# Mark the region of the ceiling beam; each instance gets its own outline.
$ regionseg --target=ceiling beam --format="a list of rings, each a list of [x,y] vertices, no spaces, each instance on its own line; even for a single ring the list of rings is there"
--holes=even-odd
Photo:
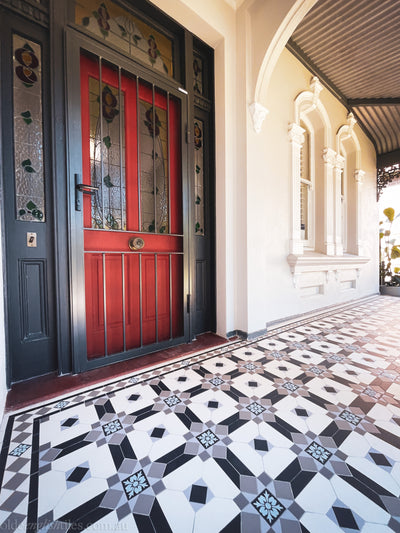
[[[400,98],[396,97],[397,98],[370,98],[348,99],[347,101],[349,106],[353,107],[368,106],[380,106],[385,105],[383,106],[394,105],[400,105]]]
[[[321,83],[338,99],[347,108],[349,107],[345,96],[317,66],[291,38],[290,38],[285,47],[309,70],[310,70],[313,75],[317,76]]]

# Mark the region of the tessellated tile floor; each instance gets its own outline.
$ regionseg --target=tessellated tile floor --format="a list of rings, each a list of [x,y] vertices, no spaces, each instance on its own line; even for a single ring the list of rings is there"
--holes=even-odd
[[[254,341],[239,341],[132,374],[115,381],[74,393],[70,396],[10,414],[5,424],[0,466],[0,531],[70,532],[75,531],[180,532],[309,533],[357,532],[370,533],[400,532],[400,299],[376,296],[280,326]]]

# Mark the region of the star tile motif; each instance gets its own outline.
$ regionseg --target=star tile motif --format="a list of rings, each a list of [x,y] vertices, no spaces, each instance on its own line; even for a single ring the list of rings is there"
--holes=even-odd
[[[20,444],[10,452],[9,455],[14,456],[20,457],[23,454],[31,447],[31,445],[25,444]]]
[[[196,437],[205,449],[207,449],[212,446],[217,442],[220,440],[211,430],[207,430],[202,433]]]
[[[254,402],[247,406],[247,409],[251,412],[256,415],[258,415],[265,411],[265,409],[263,406],[256,402]]]
[[[145,490],[150,487],[150,485],[145,474],[144,474],[143,470],[139,470],[121,482],[125,493],[128,499],[129,500],[135,497],[141,493]]]
[[[315,442],[312,442],[306,449],[305,451],[315,459],[324,465],[329,459],[332,455],[332,453],[327,450],[327,449],[320,445]]]
[[[117,419],[115,420],[110,422],[102,426],[103,431],[105,436],[108,436],[118,431],[122,430],[122,426],[120,421],[121,420]]]
[[[182,402],[181,401],[176,395],[174,395],[169,397],[165,399],[164,398],[164,402],[170,407],[172,407]]]
[[[356,426],[360,423],[361,419],[361,417],[355,415],[349,411],[348,410],[344,410],[339,416],[344,420],[348,421],[349,422],[353,425]]]
[[[253,500],[252,504],[260,514],[267,522],[270,526],[274,524],[279,517],[285,510],[285,508],[277,498],[273,495],[266,489],[261,493],[259,494],[255,500]]]

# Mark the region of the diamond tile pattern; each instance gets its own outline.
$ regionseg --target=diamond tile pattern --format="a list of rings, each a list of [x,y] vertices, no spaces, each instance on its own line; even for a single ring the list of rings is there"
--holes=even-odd
[[[319,533],[323,531],[400,532],[400,332],[397,318],[400,314],[400,298],[372,297],[274,328],[266,336],[250,341],[239,341],[202,354],[154,367],[105,385],[83,390],[68,398],[9,415],[1,454],[0,531],[84,531],[225,532]]]

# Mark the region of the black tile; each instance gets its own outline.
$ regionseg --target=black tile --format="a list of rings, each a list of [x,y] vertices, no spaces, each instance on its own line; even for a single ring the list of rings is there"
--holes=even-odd
[[[258,439],[254,439],[254,448],[257,450],[264,451],[268,451],[268,444],[266,440]]]
[[[70,418],[66,420],[61,424],[64,427],[71,427],[78,422],[78,419],[76,418]]]
[[[157,438],[161,438],[165,432],[166,431],[165,428],[154,428],[154,429],[151,434],[151,437]]]
[[[335,388],[329,386],[325,386],[324,388],[326,391],[327,392],[331,393],[335,393],[337,392]]]
[[[132,401],[137,401],[140,397],[140,395],[138,394],[133,394],[127,398],[129,399],[127,400]]]
[[[152,524],[156,532],[169,533],[173,533],[171,528],[164,514],[160,505],[156,499],[155,499],[149,516]],[[139,531],[148,532],[148,529],[139,529]]]
[[[297,408],[296,407],[295,411],[298,416],[303,417],[307,417],[309,416],[308,412],[305,409]]]
[[[353,514],[349,508],[345,508],[337,507],[333,506],[333,510],[335,514],[338,524],[342,528],[346,528],[355,530],[359,530],[358,526],[354,518]]]
[[[392,465],[391,464],[383,454],[371,452],[369,454],[375,463],[380,466],[386,466],[390,467]]]
[[[248,386],[251,387],[258,387],[258,383],[253,381],[249,381],[251,382],[248,382]]]
[[[223,363],[219,362],[218,362],[214,365],[217,367],[222,367],[225,365]]]
[[[221,533],[242,533],[241,522],[241,515],[240,513],[219,532]]]
[[[198,485],[192,485],[192,487],[189,499],[192,502],[203,504],[207,503],[206,502],[207,496],[207,487],[202,486]]]
[[[218,408],[219,404],[217,401],[209,401],[208,403],[208,407],[211,408]]]
[[[180,376],[178,379],[179,382],[183,382],[187,381],[187,377],[185,376]]]
[[[89,470],[88,468],[84,467],[76,467],[67,479],[67,480],[72,482],[79,483],[84,477]]]

